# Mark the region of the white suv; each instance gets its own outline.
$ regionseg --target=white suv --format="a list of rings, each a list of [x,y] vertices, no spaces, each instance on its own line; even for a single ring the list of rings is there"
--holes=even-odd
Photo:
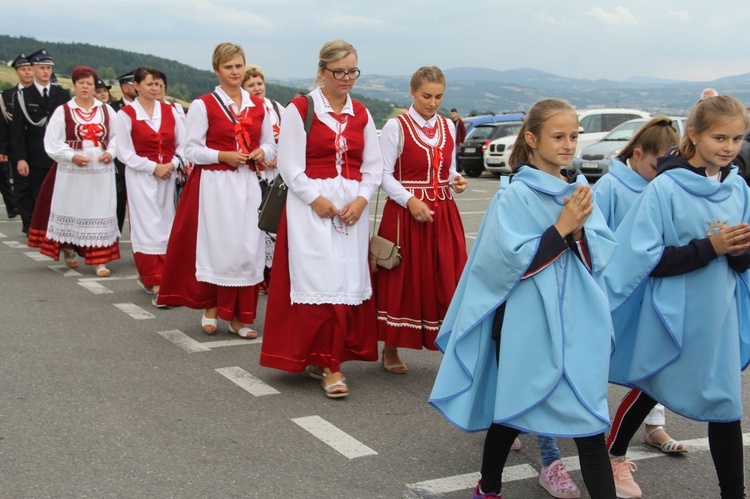
[[[651,115],[646,112],[634,109],[604,108],[600,109],[589,109],[576,111],[579,118],[579,125],[582,130],[578,138],[576,153],[573,158],[579,157],[580,152],[583,148],[599,141],[615,127],[629,120],[640,118],[650,119]],[[501,174],[510,174],[514,165],[509,165],[508,160],[517,136],[513,135],[496,139],[488,144],[483,155],[484,166],[486,170],[496,175]],[[568,168],[573,169],[572,161]]]
[[[634,109],[605,108],[607,109],[586,109],[577,111],[581,133],[579,134],[576,153],[585,147],[601,140],[607,133],[620,124],[633,119],[642,118],[650,119],[651,115],[646,112]]]
[[[489,143],[483,154],[484,168],[494,175],[509,175],[512,171],[512,166],[508,165],[508,160],[512,151],[512,148],[518,135],[514,135],[498,138]]]

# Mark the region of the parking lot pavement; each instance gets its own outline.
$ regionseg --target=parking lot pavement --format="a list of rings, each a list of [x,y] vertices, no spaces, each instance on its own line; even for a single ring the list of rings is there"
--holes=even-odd
[[[477,477],[484,434],[465,434],[450,425],[426,403],[441,358],[438,352],[403,351],[402,356],[409,367],[408,375],[390,375],[376,363],[349,362],[344,367],[352,394],[345,400],[328,400],[314,379],[259,367],[260,340],[240,340],[221,323],[216,337],[200,333],[200,312],[184,309],[156,309],[150,305],[150,297],[137,287],[127,231],[122,240],[122,259],[109,265],[113,277],[99,278],[85,265],[73,271],[25,246],[17,220],[0,222],[0,288],[2,292],[0,351],[0,497],[254,497],[357,498],[467,498]],[[689,442],[690,452],[684,457],[668,457],[635,441],[630,449],[639,469],[635,477],[648,497],[718,497],[716,479],[705,442],[706,426],[669,414],[668,428],[673,437]],[[505,497],[548,497],[536,482],[540,457],[533,435],[523,435],[523,448],[510,456],[505,476]],[[487,176],[469,180],[469,190],[457,197],[469,246],[498,184],[497,179]],[[558,441],[576,483],[583,486],[572,440]],[[262,296],[256,325],[262,335],[266,299]],[[625,390],[613,386],[609,405],[613,410]]]

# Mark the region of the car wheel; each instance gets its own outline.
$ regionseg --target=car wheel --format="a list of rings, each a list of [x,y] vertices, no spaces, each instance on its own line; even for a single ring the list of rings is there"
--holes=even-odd
[[[467,168],[463,171],[470,177],[475,178],[480,176],[482,172],[482,170],[470,168]]]

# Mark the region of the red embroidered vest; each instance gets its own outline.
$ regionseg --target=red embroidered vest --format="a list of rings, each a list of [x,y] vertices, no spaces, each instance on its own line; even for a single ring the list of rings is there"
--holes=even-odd
[[[130,117],[132,125],[132,130],[131,134],[134,147],[137,155],[143,157],[160,164],[167,163],[171,161],[175,153],[175,120],[171,105],[160,102],[156,102],[161,106],[161,114],[160,127],[158,132],[153,130],[145,121],[137,120],[135,108],[130,105],[123,107],[122,111]]]
[[[207,94],[199,97],[205,103],[208,122],[208,127],[206,135],[206,146],[217,151],[240,151],[235,132],[235,124],[213,94]],[[248,149],[251,151],[259,147],[262,125],[265,114],[264,102],[251,94],[251,100],[255,106],[247,108],[247,115],[242,125],[249,138]],[[203,169],[216,170],[236,170],[226,163],[218,163],[209,165],[195,165]]]
[[[82,124],[77,121],[74,115],[75,111],[70,107],[68,103],[64,103],[64,109],[66,136],[66,142],[72,149],[79,150],[83,150],[83,140],[91,140],[96,145],[101,145],[102,150],[107,150],[109,135],[109,114],[105,105],[96,107],[99,119],[99,123]]]
[[[394,177],[401,182],[404,187],[416,197],[421,200],[427,199],[433,201],[440,199],[452,198],[452,194],[449,188],[448,180],[453,159],[454,141],[449,129],[447,119],[441,116],[437,116],[437,132],[438,140],[435,146],[428,144],[418,132],[419,126],[409,114],[405,113],[397,117],[403,138],[403,150],[401,154],[401,171],[397,158],[394,168]]]
[[[307,138],[306,157],[306,175],[310,178],[334,178],[338,176],[335,161],[336,154],[335,143],[336,133],[314,115],[310,132]],[[354,116],[349,115],[346,127],[342,135],[346,138],[347,148],[345,155],[345,163],[340,174],[346,178],[361,181],[362,176],[360,170],[364,148],[364,130],[368,120],[368,114],[364,105],[357,101],[352,100]],[[308,110],[306,97],[297,97],[292,102],[298,109],[303,122]],[[309,112],[315,112],[311,108]]]

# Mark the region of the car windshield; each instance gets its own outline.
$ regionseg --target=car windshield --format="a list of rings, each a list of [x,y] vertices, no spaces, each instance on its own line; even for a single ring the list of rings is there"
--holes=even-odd
[[[502,125],[495,127],[494,133],[492,133],[491,138],[494,139],[510,136],[514,136],[518,134],[522,125],[520,124],[514,124],[510,125]]]
[[[605,141],[629,141],[633,136],[646,122],[639,120],[633,120],[621,124],[616,127],[605,136],[602,140]]]
[[[466,140],[487,140],[492,134],[495,130],[495,126],[488,126],[478,125],[467,135]]]

